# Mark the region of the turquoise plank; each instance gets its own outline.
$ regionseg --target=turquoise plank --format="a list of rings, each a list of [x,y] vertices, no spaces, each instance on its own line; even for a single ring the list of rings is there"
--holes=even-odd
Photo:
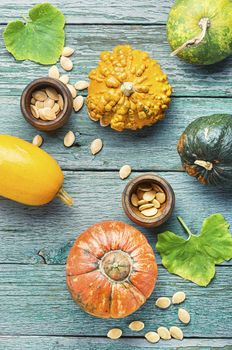
[[[76,51],[73,57],[74,68],[70,76],[73,82],[80,79],[86,79],[90,70],[95,67],[99,59],[100,52],[104,50],[112,50],[113,47],[120,44],[129,44],[138,49],[149,52],[152,58],[157,60],[168,75],[170,82],[173,86],[175,96],[223,96],[231,97],[232,83],[228,77],[231,73],[232,57],[216,65],[203,67],[195,66],[182,62],[178,58],[170,57],[170,48],[167,42],[166,34],[166,30],[165,26],[141,25],[77,25],[79,26],[71,25],[66,27],[66,45],[73,47]],[[24,86],[32,80],[47,74],[48,67],[39,65],[29,61],[23,62],[16,62],[12,56],[7,52],[1,38],[0,53],[0,69],[1,73],[0,90],[0,95],[20,96]]]
[[[56,200],[52,203],[43,207],[27,207],[4,199],[0,199],[0,263],[45,263],[38,253],[43,255],[48,264],[64,264],[71,245],[71,241],[90,225],[103,220],[119,220],[133,224],[124,214],[121,204],[121,194],[127,182],[141,173],[133,172],[128,180],[122,181],[119,177],[117,172],[65,172],[65,189],[73,196],[75,203],[71,209]],[[183,173],[171,173],[161,172],[160,175],[170,182],[176,194],[176,207],[172,217],[168,223],[157,229],[141,229],[154,248],[156,233],[168,229],[186,237],[176,218],[177,215],[181,215],[192,230],[197,233],[200,229],[203,219],[209,215],[218,212],[222,213],[230,223],[232,223],[231,214],[232,199],[231,192],[225,189],[206,187],[201,185],[194,179]]]
[[[86,350],[108,350],[113,348],[115,350],[122,350],[122,348],[126,350],[139,350],[155,348],[157,350],[163,349],[168,350],[209,350],[214,349],[231,350],[232,344],[232,339],[185,339],[181,342],[176,340],[166,341],[161,341],[157,344],[151,344],[142,339],[124,338],[114,341],[104,338],[95,338],[65,337],[57,336],[53,337],[43,336],[0,336],[0,347],[2,345],[4,350],[37,350],[41,349],[46,350],[56,350],[60,349],[65,350],[82,350],[83,348]]]
[[[99,319],[87,314],[75,305],[66,288],[65,281],[65,267],[56,265],[21,265],[1,264],[0,269],[0,323],[1,335],[47,335],[56,336],[60,335],[73,336],[100,336],[105,337],[109,329],[116,327],[122,328],[124,336],[135,337],[143,337],[146,332],[156,329],[160,326],[171,326],[176,325],[182,328],[184,335],[188,338],[198,337],[205,338],[231,338],[232,327],[231,318],[232,307],[230,296],[232,289],[231,283],[232,271],[230,267],[219,267],[217,273],[217,277],[206,289],[187,282],[181,278],[167,273],[165,269],[160,267],[156,289],[147,303],[135,313],[123,319]],[[172,305],[168,310],[160,310],[154,306],[154,302],[158,296],[166,296],[171,297],[173,293],[180,290],[186,291],[187,299],[180,307],[184,307],[191,313],[191,321],[188,326],[181,324],[177,317],[178,305]],[[143,331],[136,333],[131,331],[128,327],[129,323],[134,320],[141,320],[146,324]]]

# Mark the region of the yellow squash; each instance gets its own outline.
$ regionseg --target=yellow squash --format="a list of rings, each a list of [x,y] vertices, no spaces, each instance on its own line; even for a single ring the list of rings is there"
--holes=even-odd
[[[151,125],[164,118],[166,110],[169,106],[172,89],[168,82],[167,76],[165,75],[156,61],[151,59],[147,53],[138,50],[134,50],[129,46],[125,45],[115,46],[113,52],[102,52],[100,61],[97,68],[92,70],[89,75],[90,81],[90,85],[88,91],[87,104],[90,118],[95,121],[99,121],[102,126],[110,125],[114,129],[121,132],[125,129],[140,129],[147,125]]]
[[[72,200],[62,188],[64,177],[62,172],[58,164],[49,154],[30,143],[16,137],[8,135],[0,135],[0,195],[7,198],[27,205],[31,205],[35,206],[47,204],[56,197],[58,197],[64,202],[69,205],[72,205]]]

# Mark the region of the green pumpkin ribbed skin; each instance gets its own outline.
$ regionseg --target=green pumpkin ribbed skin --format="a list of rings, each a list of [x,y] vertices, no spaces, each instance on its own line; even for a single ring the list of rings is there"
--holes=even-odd
[[[192,122],[185,130],[180,139],[177,148],[179,154],[181,158],[182,164],[187,173],[192,176],[195,176],[201,183],[215,185],[226,185],[230,184],[232,187],[232,115],[226,115],[224,114],[220,115],[216,114],[216,115],[201,117]],[[212,170],[207,170],[203,167],[193,163],[197,160],[202,160],[213,164]]]
[[[220,61],[232,54],[232,0],[176,0],[169,14],[167,25],[167,31],[168,41],[173,51],[186,42],[186,41],[195,37],[202,31],[199,25],[201,18],[208,17],[210,21],[210,26],[204,39],[197,47],[186,48],[177,55],[182,59],[192,64],[205,65],[209,65]]]

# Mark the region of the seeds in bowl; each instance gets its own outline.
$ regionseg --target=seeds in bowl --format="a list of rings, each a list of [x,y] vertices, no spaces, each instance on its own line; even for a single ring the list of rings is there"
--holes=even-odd
[[[63,108],[64,103],[63,98],[55,89],[51,87],[47,87],[46,89],[34,91],[32,94],[30,107],[31,113],[34,118],[39,119],[46,121],[48,121],[55,120],[60,112]]]
[[[137,208],[144,217],[150,217],[159,216],[160,213],[163,208],[162,207],[166,201],[166,195],[161,187],[153,183],[149,182],[145,182],[140,184],[136,190],[131,196],[131,203],[133,207]]]

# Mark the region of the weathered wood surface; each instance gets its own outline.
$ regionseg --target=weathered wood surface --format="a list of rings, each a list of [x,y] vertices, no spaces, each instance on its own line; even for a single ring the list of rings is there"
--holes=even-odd
[[[108,339],[99,337],[95,338],[85,337],[87,338],[77,337],[69,337],[55,336],[51,337],[47,336],[0,336],[0,346],[5,350],[29,350],[33,349],[54,350],[97,350],[95,349],[107,350],[111,349],[118,350],[138,350],[155,348],[157,350],[161,349],[168,350],[208,350],[212,349],[231,350],[232,344],[232,339],[184,339],[181,343],[176,340],[168,341],[161,341],[157,344],[149,344],[146,340],[138,338],[137,339],[131,338],[123,338],[113,343]]]
[[[173,96],[224,96],[231,97],[232,85],[232,80],[227,78],[230,74],[232,63],[232,57],[216,65],[207,67],[192,66],[181,61],[177,58],[170,57],[170,48],[167,42],[165,26],[125,25],[116,26],[108,25],[80,25],[76,26],[70,25],[66,27],[66,44],[77,49],[73,57],[74,68],[70,75],[73,82],[80,79],[86,79],[90,70],[95,67],[99,59],[99,55],[102,50],[112,50],[113,47],[119,44],[130,44],[135,48],[149,52],[152,58],[156,59],[167,74],[170,82],[174,88]],[[1,36],[0,59],[0,70],[1,74],[0,87],[0,95],[20,96],[23,88],[32,80],[42,76],[47,75],[48,67],[36,65],[32,62],[16,62],[12,56],[5,50]]]
[[[170,326],[176,325],[181,327],[186,337],[209,338],[231,338],[232,328],[231,317],[232,309],[231,298],[232,288],[231,284],[232,272],[231,267],[218,267],[217,277],[206,289],[187,282],[181,278],[170,274],[163,268],[159,267],[159,275],[156,289],[146,304],[135,313],[126,318],[117,320],[111,319],[102,320],[88,315],[75,305],[66,287],[65,280],[65,267],[56,265],[10,265],[1,264],[0,269],[0,327],[2,335],[46,335],[105,336],[110,328],[117,327],[122,328],[124,336],[135,337],[140,337],[148,331],[153,330],[162,325]],[[187,299],[183,305],[191,314],[191,321],[188,326],[182,325],[177,316],[178,306],[173,305],[167,310],[157,309],[154,305],[155,299],[160,296],[171,296],[178,290],[186,291]],[[134,333],[128,328],[128,324],[134,320],[144,321],[145,327],[141,333]]]
[[[50,0],[49,2],[60,8],[66,17],[66,23],[83,24],[101,23],[108,24],[139,23],[152,24],[156,23],[161,24],[165,24],[168,16],[169,10],[173,2],[172,0],[166,0],[161,4],[159,0],[146,0],[146,2],[142,2],[139,0],[128,1],[120,0],[109,0],[111,1],[103,0],[79,0],[78,2],[75,0],[69,0],[67,3],[62,0]],[[35,4],[42,3],[38,0],[34,1],[28,0],[15,0],[14,2],[10,2],[7,0],[1,0],[0,5],[0,23],[6,23],[11,20],[19,19],[22,15],[26,16],[30,8]]]
[[[165,120],[159,122],[154,126],[145,128],[137,132],[129,131],[121,133],[116,132],[109,128],[103,128],[97,123],[90,120],[87,115],[87,110],[85,106],[77,115],[74,112],[69,122],[65,127],[51,135],[42,132],[45,141],[42,147],[53,155],[64,169],[79,170],[119,170],[123,164],[129,163],[134,170],[145,171],[163,171],[173,170],[181,171],[181,164],[179,156],[176,150],[177,141],[187,125],[197,117],[217,113],[232,113],[232,99],[227,99],[219,98],[215,100],[203,98],[175,98],[172,103]],[[0,110],[1,120],[5,122],[1,124],[1,133],[8,133],[25,139],[31,141],[38,132],[32,127],[26,123],[19,108],[19,97],[13,98],[9,96],[0,97]],[[73,147],[68,150],[63,144],[63,137],[68,130],[73,130],[76,134],[78,143]],[[104,145],[103,150],[94,158],[90,151],[90,145],[93,140],[98,137],[102,138]]]
[[[72,241],[86,228],[98,221],[107,220],[120,220],[132,224],[124,213],[121,204],[121,194],[127,182],[140,173],[133,173],[128,180],[122,181],[119,177],[117,172],[70,172],[65,172],[65,188],[73,197],[75,201],[74,206],[70,208],[65,206],[57,200],[45,207],[27,207],[4,199],[0,199],[0,263],[45,263],[38,253],[44,256],[46,263],[51,264],[64,264]],[[140,228],[154,248],[156,233],[168,229],[187,237],[176,218],[177,215],[181,215],[194,233],[199,232],[203,219],[209,215],[218,212],[222,213],[229,222],[231,222],[231,216],[232,198],[231,191],[224,189],[205,187],[201,185],[194,179],[183,173],[162,172],[158,174],[170,182],[176,194],[176,207],[172,217],[168,223],[159,228],[151,230]]]

